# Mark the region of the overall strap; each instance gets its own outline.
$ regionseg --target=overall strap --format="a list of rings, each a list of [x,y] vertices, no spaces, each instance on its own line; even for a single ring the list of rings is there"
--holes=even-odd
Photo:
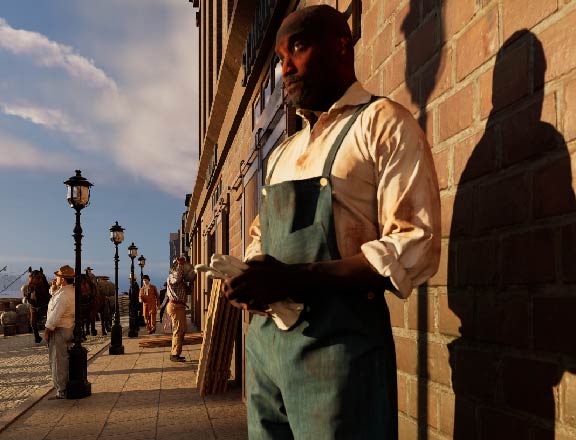
[[[357,107],[354,112],[340,132],[334,142],[327,156],[322,174],[322,176],[328,178],[330,175],[333,164],[337,153],[342,143],[344,138],[348,133],[351,127],[363,110],[367,107],[373,102],[379,98],[378,96],[372,96],[370,101]]]

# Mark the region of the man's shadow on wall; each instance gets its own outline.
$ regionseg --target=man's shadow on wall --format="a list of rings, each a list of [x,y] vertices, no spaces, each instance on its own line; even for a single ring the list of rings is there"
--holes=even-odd
[[[460,176],[454,203],[449,250],[448,305],[461,321],[459,338],[449,344],[455,402],[454,440],[516,438],[554,439],[555,401],[553,388],[575,361],[576,345],[574,318],[576,314],[575,282],[576,202],[573,192],[570,159],[564,139],[554,126],[541,120],[542,116],[555,119],[553,96],[545,97],[543,88],[546,60],[541,43],[533,33],[523,30],[510,37],[498,52],[493,75],[492,106],[484,134],[474,148]],[[455,180],[459,170],[455,159]],[[462,143],[455,148],[467,148]]]

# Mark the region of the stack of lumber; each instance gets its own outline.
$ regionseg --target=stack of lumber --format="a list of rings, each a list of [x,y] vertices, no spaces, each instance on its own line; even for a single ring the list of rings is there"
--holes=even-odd
[[[172,342],[172,335],[158,335],[160,336],[149,337],[143,338],[139,340],[139,346],[144,348],[159,347],[170,347]],[[199,333],[186,333],[184,338],[183,345],[191,345],[200,344],[202,341],[202,335]]]
[[[211,292],[205,331],[200,355],[196,386],[201,396],[222,393],[226,391],[227,383],[230,376],[230,368],[234,345],[240,314],[240,310],[231,306],[227,300],[220,294],[221,284],[221,279],[214,279]]]

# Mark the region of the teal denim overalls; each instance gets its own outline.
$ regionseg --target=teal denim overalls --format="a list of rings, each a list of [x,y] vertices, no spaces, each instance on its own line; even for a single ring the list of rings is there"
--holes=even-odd
[[[320,291],[311,293],[299,320],[290,331],[279,330],[271,318],[253,316],[246,342],[246,385],[249,437],[253,440],[268,439],[279,440],[296,438],[300,440],[345,439],[393,440],[397,438],[396,360],[388,310],[382,294],[349,291],[345,294]],[[344,137],[367,104],[357,106],[331,148],[324,165],[322,176],[264,186],[259,214],[262,234],[262,251],[281,261],[290,264],[339,259],[334,226],[330,177],[333,162]],[[272,176],[277,160],[268,175]]]

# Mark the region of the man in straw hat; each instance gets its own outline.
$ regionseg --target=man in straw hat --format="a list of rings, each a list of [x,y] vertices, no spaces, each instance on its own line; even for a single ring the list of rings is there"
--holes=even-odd
[[[287,16],[278,30],[275,49],[281,64],[285,93],[303,120],[303,129],[284,141],[271,155],[258,216],[249,231],[254,239],[245,252],[249,269],[224,283],[224,295],[257,314],[252,319],[246,341],[246,388],[249,436],[255,439],[397,439],[397,404],[395,352],[388,309],[384,296],[385,289],[403,298],[437,271],[440,252],[440,211],[438,185],[430,149],[422,129],[406,109],[389,99],[373,97],[356,79],[354,64],[354,44],[345,15],[327,5],[305,7]],[[282,304],[299,315],[284,328],[276,323],[280,317],[274,304]]]
[[[69,359],[68,356],[68,347],[73,338],[75,311],[75,291],[74,286],[75,272],[72,267],[64,265],[56,273],[55,288],[52,292],[52,296],[49,302],[45,330],[44,338],[48,345],[50,367],[53,381],[56,392],[55,399],[64,399],[66,395],[66,387],[68,380]]]

